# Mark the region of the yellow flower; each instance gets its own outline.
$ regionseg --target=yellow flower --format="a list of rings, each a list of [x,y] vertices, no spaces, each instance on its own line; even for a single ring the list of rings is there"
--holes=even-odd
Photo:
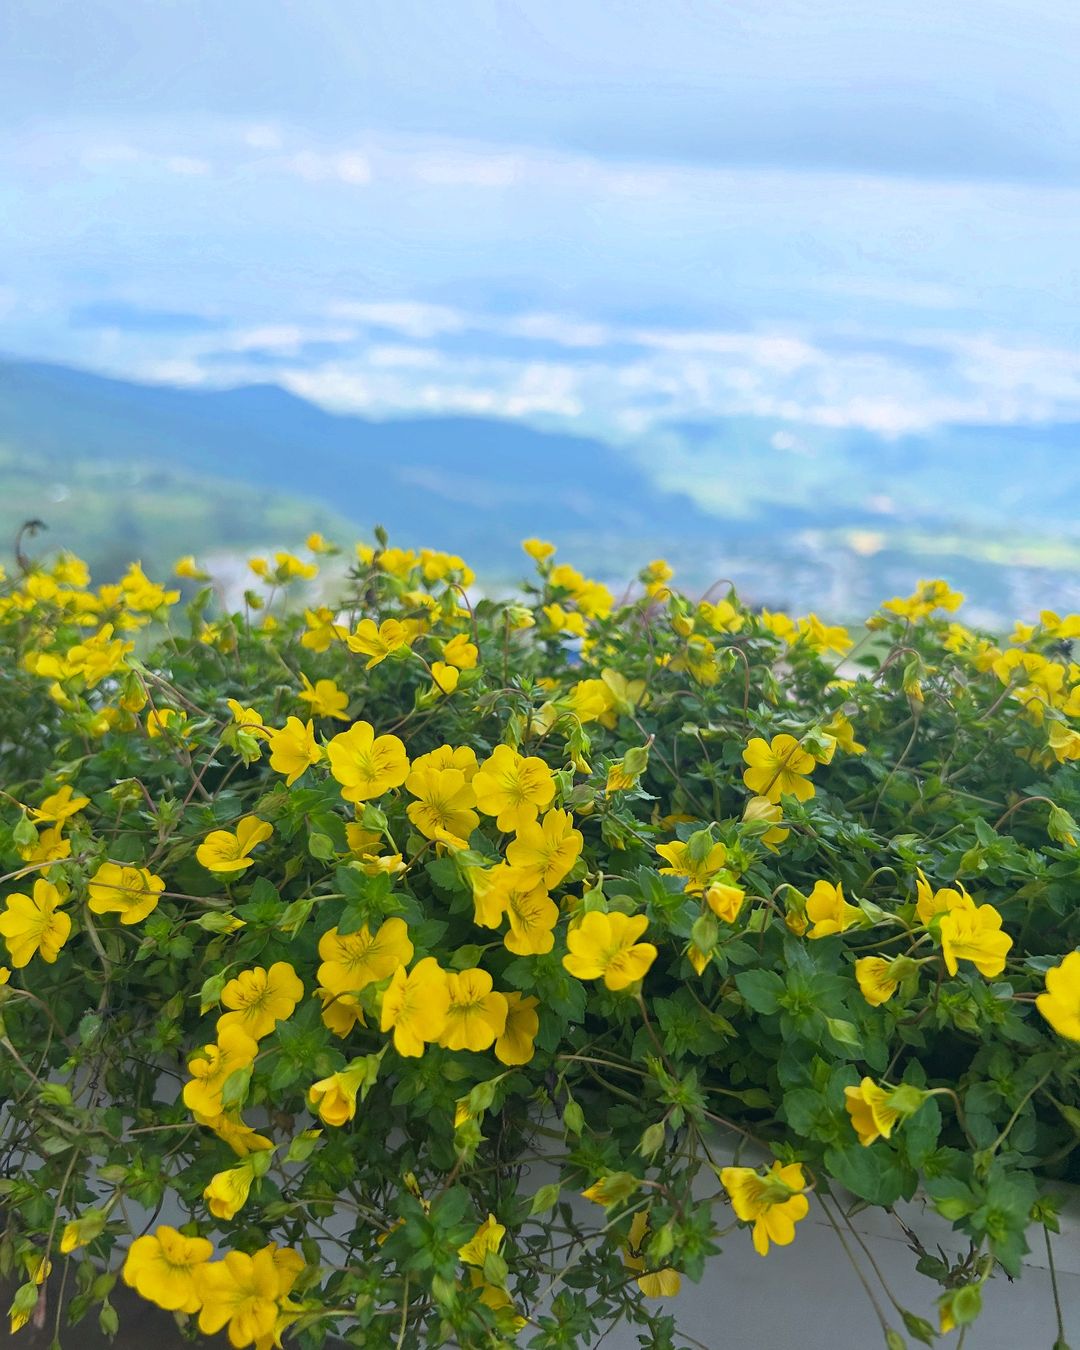
[[[549,542],[536,538],[530,538],[522,541],[521,547],[526,554],[538,563],[544,563],[553,556],[556,551],[556,546]]]
[[[242,1162],[236,1166],[215,1174],[204,1189],[203,1194],[211,1214],[218,1219],[231,1220],[247,1201],[255,1175],[253,1165],[249,1162]]]
[[[56,861],[69,857],[71,853],[71,841],[62,836],[63,824],[58,824],[38,832],[36,842],[28,846],[19,846],[18,851],[19,855],[25,862],[40,863]],[[43,873],[47,875],[48,868]]]
[[[1036,1006],[1041,1014],[1058,1034],[1070,1040],[1080,1041],[1080,952],[1072,952],[1065,956],[1060,964],[1049,969],[1045,976],[1046,991],[1037,997]]]
[[[393,653],[408,647],[417,635],[415,628],[395,619],[388,619],[377,625],[373,619],[363,619],[357,626],[356,631],[345,638],[350,651],[369,656],[365,669],[371,669]]]
[[[753,1244],[756,1251],[763,1256],[768,1253],[770,1242],[784,1247],[793,1241],[796,1223],[806,1217],[809,1207],[801,1165],[775,1162],[764,1176],[754,1169],[743,1167],[721,1168],[720,1179],[730,1198],[737,1217],[746,1222],[753,1222]]]
[[[337,928],[331,928],[320,938],[318,951],[322,962],[318,970],[318,985],[337,995],[359,992],[369,984],[385,979],[407,964],[412,958],[414,950],[405,922],[396,916],[384,921],[373,938],[366,924],[348,935],[339,935]]]
[[[850,721],[842,712],[836,712],[823,729],[824,733],[833,738],[838,746],[847,753],[857,755],[865,753],[866,747],[855,740],[854,735],[854,730]]]
[[[346,638],[348,630],[336,622],[333,611],[327,607],[322,606],[314,610],[306,609],[305,614],[306,631],[300,636],[300,643],[304,648],[320,653],[327,651],[334,642]]]
[[[479,1303],[497,1313],[503,1310],[513,1310],[514,1306],[512,1299],[504,1288],[488,1283],[484,1278],[482,1271],[474,1267],[470,1267],[468,1272],[471,1290],[479,1290]],[[511,1329],[515,1335],[528,1324],[524,1317],[514,1316],[511,1323]]]
[[[629,790],[636,786],[640,778],[640,771],[634,771],[623,758],[611,762],[608,769],[605,785],[605,792],[609,794],[616,792]]]
[[[367,1075],[367,1066],[360,1062],[312,1084],[308,1092],[309,1102],[324,1123],[339,1128],[355,1118],[358,1092]]]
[[[306,579],[311,579],[318,575],[318,566],[310,562],[306,562],[287,552],[277,551],[275,555],[278,576],[274,579],[286,583],[298,577]]]
[[[302,689],[298,697],[309,705],[313,715],[347,721],[349,720],[346,710],[349,702],[348,695],[338,687],[334,681],[329,679],[319,679],[313,686],[307,676],[301,673]]]
[[[232,721],[235,726],[243,729],[256,737],[266,738],[270,734],[265,728],[262,716],[256,709],[244,706],[237,700],[229,697],[226,701],[232,715]]]
[[[39,807],[31,808],[29,814],[34,820],[45,823],[51,822],[60,823],[81,811],[91,799],[78,793],[69,785],[65,785],[56,792],[46,797]]]
[[[558,604],[553,603],[543,607],[542,611],[549,624],[556,632],[567,633],[573,636],[582,637],[586,635],[587,629],[583,615],[575,611],[569,610]],[[599,681],[588,681],[581,683],[593,684]],[[590,719],[582,718],[583,722]],[[573,689],[570,697],[574,696]]]
[[[951,977],[957,974],[959,959],[970,961],[985,978],[995,978],[1004,970],[1007,954],[1013,943],[1012,937],[1001,931],[1002,917],[994,907],[984,903],[976,909],[953,908],[941,920],[939,930],[946,969]]]
[[[694,943],[690,943],[686,950],[686,957],[696,975],[700,977],[704,970],[710,963],[712,959],[712,953],[703,951]]]
[[[463,670],[475,669],[479,655],[479,648],[463,634],[457,634],[444,645],[442,655],[444,662]]]
[[[479,768],[473,779],[478,809],[486,815],[494,816],[499,830],[506,832],[517,831],[535,821],[539,813],[551,804],[555,793],[554,780],[549,766],[539,757],[523,757],[509,746],[500,744]]]
[[[489,1214],[486,1220],[479,1226],[471,1239],[458,1249],[458,1257],[465,1264],[483,1268],[487,1255],[497,1253],[505,1236],[506,1228],[497,1221],[493,1214]]]
[[[973,900],[961,884],[958,889],[942,888],[935,892],[930,886],[921,870],[917,871],[917,899],[916,910],[917,916],[922,924],[929,926],[934,918],[957,909],[973,910],[975,906]]]
[[[813,925],[808,934],[810,939],[817,939],[833,934],[842,933],[861,920],[861,910],[845,902],[841,883],[832,883],[821,880],[816,883],[806,902],[806,916]]]
[[[13,892],[6,897],[4,912],[0,914],[0,930],[14,967],[23,968],[38,953],[46,963],[53,964],[70,934],[71,918],[59,908],[64,901],[56,887],[45,879],[34,881],[32,896]]]
[[[415,763],[405,782],[405,787],[417,800],[407,807],[408,818],[426,838],[444,843],[455,849],[466,848],[469,837],[479,824],[479,817],[474,809],[476,802],[475,791],[460,768],[417,767]]]
[[[210,1129],[241,1158],[249,1156],[252,1152],[265,1151],[273,1148],[272,1141],[265,1136],[259,1134],[251,1127],[247,1125],[236,1111],[228,1111],[216,1116],[204,1116],[197,1112],[192,1112],[198,1124]]]
[[[165,590],[159,585],[148,580],[139,563],[133,563],[119,583],[128,609],[152,613],[166,605],[175,604],[180,595],[179,590]]]
[[[84,1247],[98,1237],[104,1229],[108,1217],[103,1210],[88,1210],[80,1217],[67,1222],[62,1233],[60,1243],[60,1252],[65,1255]]]
[[[431,693],[437,698],[451,694],[455,691],[459,683],[460,673],[459,668],[442,661],[434,661],[431,666],[431,672],[433,681]]]
[[[304,987],[290,962],[276,962],[268,969],[257,967],[243,971],[225,985],[220,998],[225,1007],[232,1010],[222,1015],[217,1022],[218,1033],[229,1027],[237,1027],[257,1041],[273,1031],[277,1023],[290,1017],[304,993]]]
[[[911,621],[916,622],[927,617],[937,608],[942,608],[948,611],[955,611],[963,601],[963,595],[950,589],[945,581],[939,580],[920,581],[914,593],[908,597],[895,597],[882,605],[882,609]]]
[[[648,1217],[644,1211],[639,1210],[634,1215],[622,1252],[624,1264],[630,1269],[640,1273],[646,1271],[646,1260],[642,1250],[649,1230]],[[678,1272],[670,1268],[664,1268],[657,1271],[641,1274],[637,1281],[638,1286],[647,1298],[675,1297],[679,1292],[681,1287],[681,1278]]]
[[[164,880],[146,869],[107,861],[101,864],[88,882],[88,907],[93,914],[118,913],[122,925],[132,925],[146,918],[156,907],[165,885]]]
[[[189,734],[186,716],[177,709],[167,708],[153,709],[146,716],[146,731],[150,739],[160,739],[165,733],[182,739]]]
[[[642,979],[656,958],[657,950],[653,944],[636,942],[648,928],[648,918],[643,915],[628,916],[619,912],[605,913],[591,910],[567,936],[569,954],[563,957],[563,966],[578,979],[602,979],[609,990],[620,991]]]
[[[320,987],[315,991],[322,1004],[321,1019],[326,1027],[335,1035],[341,1038],[348,1036],[357,1025],[367,1025],[363,1010],[353,994],[336,994],[331,990]]]
[[[779,804],[770,802],[768,798],[761,796],[754,796],[749,799],[744,809],[743,820],[747,822],[780,822],[783,818],[783,811]],[[762,834],[755,834],[753,838],[759,838],[762,843],[773,852],[789,837],[790,830],[774,824]]]
[[[576,683],[569,691],[566,700],[571,710],[583,725],[598,720],[610,729],[616,725],[615,698],[611,689],[603,679],[588,679]]]
[[[182,578],[202,581],[209,579],[209,574],[199,567],[193,555],[186,555],[177,560],[173,570],[175,575]]]
[[[559,915],[558,907],[548,894],[542,882],[537,882],[534,875],[522,874],[513,868],[506,868],[508,883],[500,894],[510,928],[504,936],[504,947],[517,955],[545,955],[554,947],[554,931]]]
[[[405,578],[418,566],[418,557],[414,551],[397,548],[385,548],[374,559],[378,567],[384,571],[400,578]],[[358,555],[361,546],[357,545]]]
[[[357,822],[348,822],[345,827],[349,849],[361,862],[362,870],[368,875],[377,875],[382,872],[392,875],[406,869],[401,854],[383,854],[385,841],[381,833],[366,829]]]
[[[492,868],[469,867],[467,875],[472,890],[474,903],[474,921],[479,927],[498,928],[507,909],[509,892],[513,890],[525,895],[538,886],[535,875],[510,867],[503,862]]]
[[[200,1296],[197,1285],[198,1276],[212,1255],[212,1244],[202,1237],[186,1237],[169,1225],[159,1225],[154,1234],[137,1237],[128,1250],[122,1272],[123,1281],[146,1299],[167,1310],[193,1314],[199,1310]]]
[[[451,1050],[484,1051],[505,1031],[508,1010],[506,996],[493,989],[493,980],[489,973],[479,968],[471,968],[458,972],[447,972],[446,978],[449,1000],[443,1031],[439,1037],[439,1044]]]
[[[694,851],[688,842],[672,841],[671,843],[656,845],[655,852],[670,864],[659,869],[660,874],[686,878],[683,891],[693,894],[701,894],[714,876],[727,862],[727,847],[721,842],[711,844],[703,856],[694,857]]]
[[[552,889],[562,881],[573,867],[582,850],[584,837],[574,826],[572,814],[567,811],[554,809],[546,812],[542,821],[533,821],[519,828],[506,850],[506,861],[519,871],[532,874],[548,889]]]
[[[323,535],[319,532],[312,532],[307,537],[305,541],[306,547],[312,552],[317,554],[326,553],[335,546],[327,542]]]
[[[893,998],[901,980],[918,969],[917,964],[907,957],[887,958],[872,956],[857,959],[855,963],[855,977],[864,999],[873,1007],[881,1006]]]
[[[197,1291],[202,1304],[198,1321],[200,1332],[212,1336],[226,1327],[230,1344],[235,1347],[247,1347],[267,1337],[266,1345],[271,1344],[278,1317],[278,1301],[281,1290],[281,1277],[270,1250],[264,1248],[251,1255],[236,1251],[229,1251],[223,1260],[202,1266],[196,1276]]]
[[[870,1077],[864,1077],[858,1087],[845,1087],[845,1107],[862,1146],[869,1146],[879,1137],[890,1138],[892,1130],[901,1116],[901,1112],[889,1104],[892,1093],[876,1085]]]
[[[396,970],[382,1000],[380,1027],[383,1032],[392,1030],[395,1049],[402,1056],[420,1056],[426,1043],[437,1041],[443,1032],[450,1001],[446,974],[433,957],[425,957],[407,974],[403,965]]]
[[[258,1052],[257,1042],[239,1027],[233,1026],[219,1031],[216,1043],[204,1045],[192,1058],[189,1064],[191,1079],[185,1084],[182,1095],[185,1105],[198,1116],[216,1118],[223,1114],[222,1092],[225,1082],[231,1073],[252,1064]]]
[[[1060,722],[1055,721],[1050,724],[1048,735],[1048,744],[1056,759],[1062,763],[1080,759],[1080,733]]]
[[[444,770],[452,768],[461,771],[466,781],[471,782],[477,770],[478,765],[475,753],[470,746],[454,747],[445,744],[418,757],[411,762],[413,770],[424,769]]]
[[[744,785],[757,795],[764,796],[770,803],[778,803],[783,795],[791,795],[801,802],[814,797],[815,789],[807,777],[816,768],[816,762],[810,754],[802,748],[793,736],[783,733],[773,737],[770,745],[759,737],[751,738],[742,756],[748,767],[743,774]]]
[[[539,1000],[532,996],[525,996],[515,990],[506,993],[507,1012],[504,1030],[495,1042],[495,1055],[500,1062],[509,1066],[520,1065],[530,1062],[534,1055],[534,1041],[539,1029],[539,1019],[536,1010]]]
[[[799,620],[798,631],[800,639],[818,653],[825,654],[831,652],[841,656],[852,647],[852,640],[844,627],[837,625],[825,625],[815,614],[811,614]]]
[[[346,801],[355,802],[371,800],[404,783],[410,768],[404,745],[398,737],[391,735],[376,736],[370,723],[360,720],[347,730],[336,735],[329,743],[327,750],[332,775],[341,786],[341,795]]]
[[[741,887],[716,881],[706,889],[704,898],[715,915],[725,922],[732,924],[736,922],[745,899],[745,892]]]
[[[270,764],[275,771],[286,775],[286,786],[290,786],[301,777],[308,767],[319,762],[325,753],[315,740],[312,719],[303,724],[299,718],[291,716],[286,719],[285,727],[269,731],[268,742],[271,751]]]
[[[784,641],[791,642],[797,633],[796,624],[789,616],[781,612],[772,612],[762,608],[759,614],[759,619],[763,627],[770,633]]]
[[[746,620],[745,615],[739,611],[731,601],[725,599],[712,604],[705,602],[699,604],[698,611],[702,618],[717,632],[738,632],[744,627]]]
[[[242,872],[252,865],[251,851],[258,845],[271,837],[274,826],[250,814],[239,821],[235,832],[220,830],[211,832],[196,850],[196,858],[203,867],[216,874],[228,874]]]

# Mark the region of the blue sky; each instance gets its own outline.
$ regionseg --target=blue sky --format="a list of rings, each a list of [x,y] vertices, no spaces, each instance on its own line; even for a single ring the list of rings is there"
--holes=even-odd
[[[792,430],[852,426],[891,435],[957,422],[1006,423],[1080,419],[1080,362],[1075,323],[1080,293],[1080,9],[1065,3],[738,0],[710,3],[315,0],[199,3],[192,0],[15,0],[0,12],[0,298],[5,350],[139,377],[194,384],[273,379],[328,406],[383,414],[454,409],[568,424],[638,439],[660,424],[744,416],[774,419]]]

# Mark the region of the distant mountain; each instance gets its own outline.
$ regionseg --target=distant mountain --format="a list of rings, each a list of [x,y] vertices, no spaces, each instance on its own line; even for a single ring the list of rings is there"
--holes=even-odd
[[[86,556],[105,579],[133,556],[161,569],[183,553],[220,554],[299,544],[312,528],[346,542],[382,523],[400,545],[438,547],[460,553],[489,581],[502,582],[521,574],[520,539],[537,534],[558,541],[563,557],[620,585],[652,556],[668,556],[690,589],[730,578],[750,600],[847,616],[864,612],[925,576],[946,575],[972,596],[974,618],[991,624],[1044,607],[1080,608],[1080,426],[942,428],[932,434],[887,439],[861,431],[806,426],[752,417],[657,427],[644,444],[623,446],[503,420],[466,417],[375,419],[331,413],[269,384],[214,391],[133,383],[58,366],[12,360],[0,363],[0,550],[24,518],[41,516],[51,527],[44,548],[65,544]]]
[[[842,520],[850,525],[895,521],[944,530],[1026,529],[1080,536],[1080,424],[990,425],[949,424],[924,433],[887,437],[856,428],[822,427],[767,418],[743,417],[672,423],[653,433],[653,445],[664,445],[664,482],[715,484],[706,499],[722,512],[754,516],[780,497],[787,506],[812,514],[819,523]]]
[[[537,430],[515,422],[468,417],[436,417],[380,421],[329,413],[270,384],[214,392],[137,384],[52,365],[10,362],[0,365],[0,446],[29,464],[47,462],[56,468],[129,465],[202,478],[219,509],[223,489],[212,481],[227,480],[318,504],[367,531],[378,521],[400,542],[452,549],[491,566],[516,558],[519,539],[532,534],[555,535],[569,545],[586,544],[593,557],[606,550],[636,561],[649,542],[706,536],[715,522],[686,496],[659,490],[629,458],[599,440]],[[47,505],[24,500],[23,509],[47,516]],[[231,497],[238,516],[244,511],[244,492]]]

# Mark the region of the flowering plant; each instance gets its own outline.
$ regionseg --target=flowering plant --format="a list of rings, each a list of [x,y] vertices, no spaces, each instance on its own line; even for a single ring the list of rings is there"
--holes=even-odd
[[[510,601],[479,598],[461,558],[394,548],[379,534],[345,567],[336,548],[313,535],[310,558],[256,559],[242,607],[225,608],[192,558],[166,587],[133,566],[118,583],[94,587],[78,558],[21,566],[0,588],[0,900],[3,1273],[17,1277],[11,1327],[95,1313],[108,1332],[117,1279],[181,1320],[242,1347],[345,1345],[578,1346],[618,1319],[642,1326],[656,1348],[679,1344],[676,1295],[735,1243],[789,1245],[814,1206],[843,1234],[854,1204],[890,1208],[921,1190],[956,1230],[953,1250],[929,1252],[907,1228],[917,1267],[939,1285],[936,1311],[874,1301],[891,1348],[973,1322],[988,1278],[1018,1275],[1033,1229],[1057,1230],[1058,1181],[1080,1180],[1080,845],[1080,668],[1070,659],[1080,617],[1047,614],[998,641],[955,620],[960,597],[937,581],[884,604],[862,631],[677,592],[657,561],[622,602],[531,539],[534,578]]]

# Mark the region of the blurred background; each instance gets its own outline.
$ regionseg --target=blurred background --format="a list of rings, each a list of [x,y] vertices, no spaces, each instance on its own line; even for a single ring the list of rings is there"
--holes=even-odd
[[[689,589],[730,577],[748,600],[849,617],[928,575],[944,575],[970,595],[973,621],[1080,605],[1080,80],[1080,9],[1066,0],[501,0],[7,0],[0,20],[0,538],[33,515],[50,527],[33,547],[73,547],[107,580],[132,556],[160,571],[188,552],[226,573],[256,548],[297,547],[314,528],[346,544],[383,522],[395,542],[461,552],[491,587],[517,574],[523,535],[553,538],[566,559],[618,583],[654,555],[668,556]]]

